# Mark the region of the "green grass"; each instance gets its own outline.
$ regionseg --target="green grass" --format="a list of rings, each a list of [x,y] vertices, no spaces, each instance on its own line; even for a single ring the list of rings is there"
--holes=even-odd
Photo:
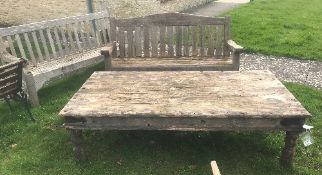
[[[246,48],[246,52],[252,52],[264,54],[283,56],[305,59],[311,59],[322,60],[322,4],[321,0],[312,0],[308,1],[298,0],[255,0],[254,2],[247,4],[228,13],[232,18],[232,31],[233,39]]]
[[[58,113],[72,96],[89,76],[93,70],[102,69],[101,65],[91,69],[86,72],[55,83],[39,92],[42,105],[32,110],[37,122],[33,123],[29,120],[23,109],[19,104],[15,104],[16,112],[11,114],[6,104],[0,104],[0,174],[90,174],[145,175],[151,174],[170,175],[182,174],[187,175],[210,175],[210,161],[216,159],[223,175],[233,175],[254,174],[258,175],[297,174],[322,174],[322,157],[320,152],[322,144],[322,134],[320,130],[322,126],[322,91],[300,85],[289,83],[285,84],[314,116],[306,122],[315,126],[314,133],[315,144],[305,149],[300,142],[298,147],[294,170],[282,170],[279,165],[279,158],[283,143],[283,133],[249,132],[244,133],[224,132],[158,132],[154,131],[116,132],[87,132],[85,138],[85,148],[88,161],[83,163],[76,163],[73,157],[69,134],[62,126],[63,122]]]

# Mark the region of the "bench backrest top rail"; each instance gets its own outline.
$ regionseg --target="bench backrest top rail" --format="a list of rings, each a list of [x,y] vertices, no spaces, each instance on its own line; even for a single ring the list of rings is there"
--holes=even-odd
[[[70,23],[74,23],[84,21],[98,19],[102,19],[107,17],[108,13],[104,12],[99,12],[97,13],[87,14],[80,16],[75,16],[58,19],[55,19],[46,21],[38,22],[16,26],[5,28],[1,28],[0,31],[0,36],[6,36],[18,34],[23,33],[31,32],[36,30],[40,30],[54,27],[59,26],[65,25]]]
[[[229,55],[228,49],[226,44],[230,37],[230,17],[209,17],[180,13],[161,13],[142,17],[123,19],[110,18],[110,31],[111,41],[116,41],[119,52],[119,54],[114,53],[113,57],[117,56],[121,58],[128,57],[170,57],[195,56],[202,57],[206,56],[213,57],[228,57]]]

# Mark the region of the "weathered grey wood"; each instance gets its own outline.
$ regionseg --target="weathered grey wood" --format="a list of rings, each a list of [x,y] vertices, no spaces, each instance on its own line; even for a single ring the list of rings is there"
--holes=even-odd
[[[69,32],[66,33],[66,30],[65,31],[66,27],[65,29],[63,28],[61,26],[60,31],[62,38],[62,40],[64,48],[64,52],[66,56],[67,55],[71,52],[70,46],[69,48],[68,42],[66,36],[66,34],[68,35],[67,33]]]
[[[99,28],[100,24],[99,24],[98,20],[94,20],[96,19],[92,20],[93,24],[96,26],[95,37],[96,35],[95,39],[96,37],[96,43],[99,48],[100,45],[101,47],[103,43],[102,38],[100,34]]]
[[[228,16],[225,17],[224,33],[224,56],[228,57],[230,54],[229,49],[227,45],[228,40],[230,40],[230,17]]]
[[[189,56],[189,50],[190,52],[189,47],[190,49],[189,42],[189,34],[190,36],[189,30],[189,26],[185,26],[187,27],[184,27],[184,36],[185,40],[184,47],[184,56]]]
[[[182,56],[182,26],[176,26],[176,54],[177,58],[178,56]]]
[[[10,50],[13,55],[13,56],[17,57],[16,51],[14,45],[13,41],[12,40],[11,36],[8,36],[6,37],[9,44]]]
[[[157,57],[158,55],[158,35],[160,32],[159,33],[159,28],[156,26],[154,26],[150,28],[151,30],[151,45],[152,57]]]
[[[152,114],[156,117],[180,117],[233,118],[281,119],[292,118],[305,118],[311,116],[295,98],[271,72],[266,71],[250,71],[238,72],[234,71],[222,72],[138,72],[95,72],[70,101],[61,112],[62,116],[93,117],[126,117],[137,116],[146,117]],[[279,126],[288,126],[281,123],[274,123]]]
[[[144,26],[143,27],[143,36],[144,38],[143,40],[144,44],[143,42],[144,50],[144,57],[150,57],[150,26],[146,25]]]
[[[135,27],[135,46],[134,44],[136,56],[141,57],[142,55],[142,32],[141,27]]]
[[[26,84],[29,97],[29,98],[31,105],[35,107],[35,106],[39,106],[39,99],[37,94],[37,90],[35,86],[36,84],[33,76],[31,72],[26,72],[24,75],[25,80]]]
[[[77,47],[77,51],[80,51],[82,49],[81,44],[79,38],[78,23],[74,23],[76,24],[72,24],[73,31],[76,42]]]
[[[43,60],[43,55],[39,45],[39,42],[37,37],[36,32],[32,32],[32,36],[34,44],[35,44],[37,55],[37,62],[42,62]]]
[[[274,131],[283,130],[288,131],[285,140],[285,146],[281,159],[282,164],[291,165],[294,155],[296,140],[306,118],[311,116],[295,98],[271,72],[267,71],[220,72],[117,72],[95,72],[59,113],[64,119],[65,127],[74,131],[86,129],[91,130],[167,130],[190,131],[233,131],[256,130],[267,130]],[[80,135],[73,136],[79,139],[77,143],[73,140],[76,146],[80,144]]]
[[[120,57],[123,58],[125,57],[125,35],[124,28],[122,27],[120,27],[118,31],[119,47]]]
[[[78,25],[78,30],[80,34],[80,39],[82,46],[83,49],[86,50],[87,50],[89,46],[88,47],[87,40],[88,42],[87,38],[86,38],[84,33],[87,33],[83,30],[85,30],[84,28],[84,24],[83,22],[79,22]]]
[[[127,51],[128,49],[127,53],[128,51],[128,57],[134,57],[134,36],[133,34],[134,28],[128,28],[126,29],[127,31],[127,36],[128,46]]]
[[[73,31],[72,26],[71,24],[68,24],[66,28],[68,37],[68,41],[70,45],[70,50],[69,48],[70,53],[75,52],[76,52],[76,48],[74,38],[73,40],[72,29]]]
[[[207,55],[210,56],[214,56],[214,35],[213,26],[207,26],[208,28],[208,38],[209,36],[208,41],[208,46]]]
[[[85,43],[87,44],[83,44],[86,45],[87,49],[91,49],[93,47],[92,44],[91,37],[90,26],[88,22],[86,21],[84,22],[82,22],[82,27],[84,30],[84,35],[83,33],[84,37],[84,43]]]
[[[196,26],[192,26],[192,56],[196,56],[198,55],[197,46],[197,28]]]
[[[5,36],[13,35],[22,33],[26,33],[38,30],[45,30],[48,28],[52,28],[58,26],[63,26],[63,25],[77,22],[82,21],[90,20],[107,18],[108,17],[106,13],[104,12],[97,12],[99,13],[88,14],[80,16],[76,16],[59,19],[50,20],[28,24],[6,28],[1,28],[0,31],[0,35]]]
[[[21,39],[19,34],[16,34],[15,36],[15,40],[16,39],[19,50],[22,57],[22,58],[27,59],[24,49],[22,43]]]
[[[51,31],[48,27],[46,30],[47,35],[50,45],[53,57],[56,58],[57,58],[57,54],[56,50],[52,36]]]
[[[29,39],[28,33],[25,33],[23,34],[25,42],[26,43],[29,54],[31,61],[33,64],[34,65],[36,65],[37,62],[36,62],[34,53]]]
[[[168,56],[170,57],[174,56],[173,40],[174,35],[173,34],[173,26],[167,26],[167,36],[168,52]]]
[[[41,43],[44,49],[45,53],[44,61],[45,60],[46,60],[50,58],[49,55],[49,51],[47,45],[46,39],[44,33],[44,31],[43,30],[39,30],[39,32]]]
[[[199,28],[199,36],[200,34],[199,42],[200,50],[199,54],[201,57],[205,55],[205,27],[204,25],[200,25]]]
[[[166,32],[166,27],[164,26],[160,26],[160,57],[162,57],[166,56],[166,34],[165,36]]]
[[[222,37],[222,26],[220,25],[218,26],[216,26],[216,34],[217,32],[216,39],[216,44],[217,42],[216,46],[216,50],[215,55],[217,57],[222,56],[222,44],[223,46]]]
[[[60,40],[57,27],[54,28],[54,32],[55,40],[57,42],[55,42],[58,48],[60,58],[61,57],[65,56],[64,55],[63,51],[62,46],[61,40]]]

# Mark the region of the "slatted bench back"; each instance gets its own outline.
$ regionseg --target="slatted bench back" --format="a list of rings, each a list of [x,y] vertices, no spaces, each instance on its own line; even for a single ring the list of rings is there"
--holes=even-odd
[[[199,56],[201,57],[210,56],[220,57],[229,55],[228,49],[225,44],[229,39],[230,21],[229,17],[216,18],[177,13],[166,13],[162,14],[159,14],[136,18],[124,19],[120,19],[110,18],[110,24],[111,40],[116,41],[119,52],[119,57],[166,57]]]
[[[23,62],[25,61],[16,61],[18,62],[14,62],[0,66],[0,99],[2,99],[8,95],[16,93],[21,90],[22,84],[22,72]]]
[[[108,40],[107,32],[108,20],[108,14],[104,11],[99,13],[89,14],[82,16],[77,16],[41,22],[23,25],[0,29],[0,43],[7,42],[9,46],[8,50],[12,55],[26,59],[36,65],[37,63],[48,60],[61,58],[74,53],[81,52],[107,44]]]

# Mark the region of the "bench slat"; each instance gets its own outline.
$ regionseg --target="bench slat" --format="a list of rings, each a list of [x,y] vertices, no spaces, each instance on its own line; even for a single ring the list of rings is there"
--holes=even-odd
[[[141,26],[137,27],[135,27],[135,51],[136,56],[141,57],[142,55],[142,33]]]
[[[32,34],[33,41],[35,45],[37,54],[37,62],[39,62],[43,61],[43,55],[40,48],[39,42],[37,37],[36,32],[32,32],[31,34]]]
[[[54,33],[56,44],[57,44],[60,57],[63,57],[64,55],[62,48],[62,44],[59,36],[57,27],[54,28]]]
[[[60,28],[60,33],[62,37],[62,41],[63,49],[65,51],[63,51],[65,55],[68,55],[70,52],[70,48],[68,46],[68,42],[66,36],[67,32],[66,34],[66,28],[65,28],[66,26],[63,27],[62,25]]]
[[[45,60],[48,60],[50,58],[49,54],[49,50],[48,49],[46,40],[44,34],[43,30],[40,30],[39,32],[43,48],[44,48],[45,56]]]
[[[160,26],[160,56],[163,57],[166,55],[165,50],[166,39],[165,41],[166,38],[165,37],[166,27],[164,26]]]
[[[100,30],[98,29],[100,29],[100,25],[98,21],[99,20],[92,20],[92,21],[96,28],[95,34],[96,42],[96,46],[99,47],[102,45],[102,38],[100,34]]]
[[[16,33],[15,38],[17,42],[21,57],[25,59],[27,59],[24,48],[22,44],[22,42],[19,34],[17,34]]]
[[[182,56],[182,26],[176,26],[176,56]]]
[[[50,28],[47,28],[46,31],[49,42],[53,56],[53,58],[57,59],[55,58],[57,58],[57,54],[54,42],[52,37],[51,30]]]
[[[95,34],[93,30],[93,27],[92,22],[91,24],[89,20],[85,22],[87,27],[88,27],[89,32],[87,33],[88,39],[89,44],[90,48],[94,48],[95,47],[95,43],[92,38],[94,38]]]
[[[2,95],[6,93],[8,91],[12,91],[18,89],[18,82],[16,81],[17,82],[13,82],[9,84],[8,84],[5,86],[0,87],[0,94]]]
[[[12,55],[16,57],[17,57],[17,55],[14,45],[13,41],[11,37],[12,36],[8,36],[6,37],[9,44],[10,50]]]
[[[197,27],[195,26],[191,26],[192,36],[192,56],[196,56],[198,55],[197,44],[198,40],[197,39]]]
[[[81,44],[79,38],[78,23],[76,23],[72,25],[73,27],[73,31],[77,47],[77,51],[81,51],[82,49]]]
[[[128,47],[127,49],[128,57],[134,57],[134,54],[133,49],[134,51],[133,44],[134,46],[133,42],[134,38],[133,31],[134,28],[127,28],[127,35]]]
[[[119,47],[120,57],[123,58],[125,57],[125,35],[124,28],[122,27],[120,27],[118,31]]]
[[[83,49],[86,50],[87,50],[88,46],[85,38],[84,31],[84,27],[83,22],[79,22],[78,25],[78,30],[80,33],[80,39],[82,46]]]
[[[0,79],[0,87],[1,87],[9,83],[15,83],[18,79],[18,75],[16,74],[12,75],[14,76],[7,77],[3,79]]]
[[[158,55],[158,40],[159,28],[155,26],[151,27],[151,41],[152,53],[152,57],[157,57]]]
[[[143,43],[144,47],[144,57],[150,57],[150,33],[149,33],[150,31],[150,27],[148,25],[144,25],[143,28],[143,33],[144,41],[143,39],[144,45]]]
[[[185,26],[184,29],[184,36],[185,40],[184,49],[184,56],[189,56],[189,49],[190,51],[189,47],[190,49],[189,44],[189,33],[190,35],[189,30],[189,26]]]
[[[167,26],[167,32],[168,48],[168,56],[170,57],[174,56],[173,40],[173,35],[174,37],[173,32],[173,26]]]
[[[205,26],[204,25],[200,25],[199,27],[200,31],[199,32],[200,38],[199,43],[200,51],[199,55],[202,56],[204,56],[205,55],[204,50],[205,50],[204,46],[205,36],[205,32],[204,34],[205,30]]]
[[[224,56],[226,57],[230,55],[228,46],[227,45],[228,40],[230,40],[230,17],[226,16],[225,18],[224,33]]]
[[[32,48],[31,43],[29,39],[28,33],[24,33],[24,35],[23,33],[24,39],[26,43],[30,58],[31,58],[31,63],[32,61],[33,65],[36,65],[37,62],[36,62],[34,53]]]
[[[66,28],[68,36],[68,40],[70,44],[70,53],[72,53],[76,51],[76,48],[72,33],[72,28],[71,24],[68,24]]]
[[[210,56],[214,56],[214,33],[213,26],[210,25],[206,27],[208,27],[208,37],[209,35],[208,42],[208,50],[207,55]]]
[[[217,37],[216,38],[217,43],[216,50],[216,54],[215,52],[216,57],[218,57],[222,55],[222,26],[220,25],[221,26],[216,26]]]
[[[16,68],[9,68],[11,69],[7,69],[1,72],[0,73],[0,79],[3,79],[9,76],[10,75],[17,74],[17,72]]]

